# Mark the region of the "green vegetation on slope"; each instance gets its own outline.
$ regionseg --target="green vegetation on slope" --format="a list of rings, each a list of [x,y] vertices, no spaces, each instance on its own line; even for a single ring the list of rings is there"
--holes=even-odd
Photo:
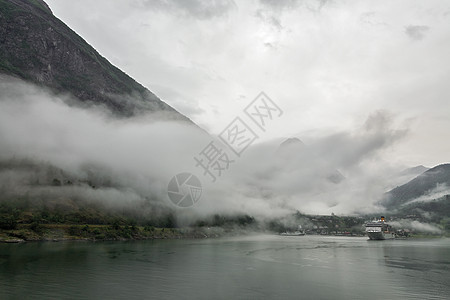
[[[107,225],[80,225],[58,224],[40,224],[35,222],[30,224],[22,224],[18,225],[13,229],[0,229],[0,242],[42,241],[79,240],[119,240],[132,239],[136,240],[147,239],[201,238],[208,237],[204,231],[194,228],[181,229],[179,228],[159,228],[151,226],[121,225],[117,224]]]

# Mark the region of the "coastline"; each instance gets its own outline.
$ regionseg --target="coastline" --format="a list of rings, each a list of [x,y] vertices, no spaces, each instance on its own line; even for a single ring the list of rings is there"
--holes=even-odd
[[[193,239],[216,238],[229,234],[233,231],[227,231],[222,228],[207,228],[160,228],[148,226],[108,225],[99,225],[85,224],[81,225],[63,224],[39,224],[38,226],[30,224],[21,224],[15,229],[0,229],[0,243],[14,243],[37,242],[84,241],[114,241],[137,240],[162,239]]]
[[[38,226],[31,224],[20,224],[17,228],[8,230],[0,229],[0,243],[54,242],[71,241],[86,241],[90,242],[103,241],[118,241],[141,240],[166,239],[195,239],[216,238],[248,234],[248,231],[241,228],[203,227],[167,228],[160,228],[148,226],[111,225],[75,224],[39,224]],[[396,238],[399,239],[428,239],[445,238],[449,236],[445,235],[436,235],[417,234],[404,238]],[[361,237],[361,235],[335,235],[320,235],[324,236]]]

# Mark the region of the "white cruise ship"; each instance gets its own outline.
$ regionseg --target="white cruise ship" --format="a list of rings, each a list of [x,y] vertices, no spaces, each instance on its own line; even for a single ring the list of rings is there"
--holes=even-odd
[[[395,238],[395,233],[392,228],[389,224],[385,222],[385,220],[384,216],[381,216],[380,220],[370,222],[366,223],[365,228],[365,230],[370,240],[380,240],[391,239]]]

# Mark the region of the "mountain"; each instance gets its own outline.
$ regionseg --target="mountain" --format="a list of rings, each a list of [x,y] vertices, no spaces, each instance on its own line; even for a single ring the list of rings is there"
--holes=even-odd
[[[413,167],[407,168],[400,172],[392,176],[392,183],[396,182],[394,183],[397,185],[402,184],[411,180],[425,172],[431,169],[421,165]]]
[[[391,189],[393,188],[401,185],[408,182],[416,177],[430,169],[422,165],[418,166],[412,167],[401,170],[403,171],[397,172],[393,172],[387,175],[386,179],[389,184],[386,188]]]
[[[397,187],[386,193],[382,204],[389,209],[398,208],[401,206],[414,200],[427,199],[432,199],[434,194],[436,199],[444,196],[450,185],[450,164],[442,164],[428,170],[407,183]]]
[[[98,105],[106,107],[117,116],[126,117],[148,112],[161,111],[170,118],[192,122],[186,117],[161,100],[151,92],[112,64],[77,34],[56,17],[45,2],[41,0],[0,0],[0,73],[16,77],[49,88],[57,93],[69,93],[76,97],[83,106]]]
[[[278,147],[277,151],[276,152],[277,157],[281,157],[287,159],[291,159],[300,155],[310,154],[307,148],[307,147],[300,139],[296,138],[288,138],[282,142]]]
[[[397,175],[401,176],[417,176],[425,172],[430,169],[422,165],[421,165],[413,167],[409,168],[408,168],[402,171]]]

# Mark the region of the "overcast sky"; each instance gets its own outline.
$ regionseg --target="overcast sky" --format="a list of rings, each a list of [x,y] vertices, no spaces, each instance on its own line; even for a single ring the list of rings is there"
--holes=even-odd
[[[285,0],[236,1],[228,0],[203,1],[199,0],[95,0],[62,1],[46,0],[54,14],[80,35],[110,61],[178,110],[212,133],[217,135],[262,90],[284,110],[283,117],[272,123],[262,139],[296,136],[308,144],[320,137],[341,132],[354,132],[363,126],[369,116],[380,110],[389,117],[392,127],[408,133],[386,151],[385,159],[407,166],[423,164],[429,167],[449,161],[450,145],[450,1],[338,1],[316,0],[305,1]]]

